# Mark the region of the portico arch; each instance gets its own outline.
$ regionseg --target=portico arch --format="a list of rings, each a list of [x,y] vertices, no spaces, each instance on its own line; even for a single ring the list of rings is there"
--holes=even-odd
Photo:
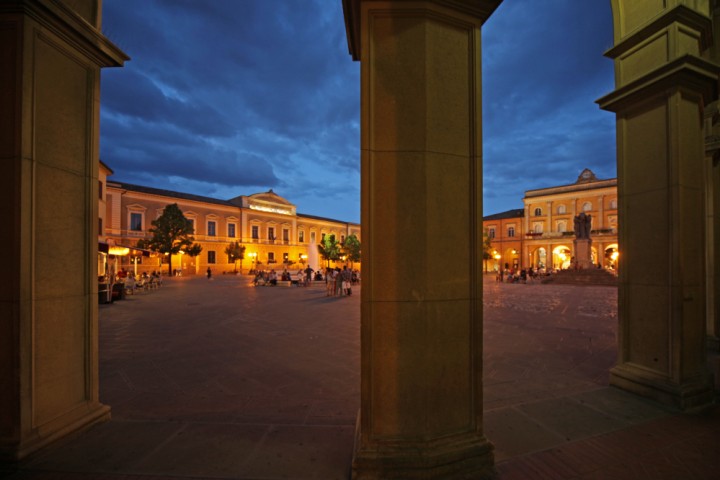
[[[707,205],[704,200],[706,193],[703,113],[705,106],[717,100],[720,67],[708,58],[714,48],[712,11],[717,2],[688,0],[669,2],[636,2],[632,0],[612,0],[615,45],[605,54],[615,61],[616,90],[598,101],[601,107],[617,114],[617,136],[619,213],[622,223],[618,243],[622,246],[623,266],[619,270],[619,363],[611,370],[611,384],[636,393],[683,408],[689,408],[711,402],[712,386],[705,359],[707,289],[705,275],[709,257],[705,233]]]

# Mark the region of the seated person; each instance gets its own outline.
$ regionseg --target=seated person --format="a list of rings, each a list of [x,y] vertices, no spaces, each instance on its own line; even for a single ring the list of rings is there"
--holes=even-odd
[[[124,282],[124,287],[126,291],[132,293],[133,295],[137,287],[137,284],[134,275],[130,274],[131,275],[128,275]]]

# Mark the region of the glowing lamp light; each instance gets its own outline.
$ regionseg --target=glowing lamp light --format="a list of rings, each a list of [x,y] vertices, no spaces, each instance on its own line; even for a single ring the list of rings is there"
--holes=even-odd
[[[128,247],[112,246],[110,246],[108,252],[111,255],[120,256],[124,256],[129,254],[130,250]]]
[[[616,251],[612,253],[610,257],[614,263],[615,260],[616,261],[619,255],[619,253],[620,252]]]
[[[501,256],[500,254],[495,254],[494,258],[497,260],[500,260]]]

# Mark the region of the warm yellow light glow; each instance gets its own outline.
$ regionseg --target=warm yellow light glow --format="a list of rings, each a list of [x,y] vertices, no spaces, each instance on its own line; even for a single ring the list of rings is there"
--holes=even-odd
[[[494,257],[496,260],[500,260],[501,256],[500,254],[495,254]]]
[[[303,254],[301,254],[300,257],[301,258],[304,260],[305,259],[307,259],[307,255]]]
[[[616,251],[611,254],[611,258],[613,262],[616,261],[619,255],[619,253],[620,252]]]
[[[111,255],[122,256],[128,255],[130,251],[130,249],[126,247],[114,246],[110,246],[109,249],[108,253]]]
[[[566,257],[565,253],[562,252],[558,254],[559,258],[563,261],[565,261],[567,257]]]

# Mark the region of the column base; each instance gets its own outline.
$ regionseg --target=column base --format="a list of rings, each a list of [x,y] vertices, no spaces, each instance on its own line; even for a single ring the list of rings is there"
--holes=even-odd
[[[712,376],[708,374],[701,378],[697,378],[682,384],[675,384],[659,377],[653,377],[645,370],[628,365],[619,365],[610,370],[610,385],[621,389],[682,410],[687,410],[699,408],[712,404],[714,396]]]
[[[0,462],[16,462],[25,458],[35,452],[64,437],[78,433],[100,423],[110,420],[111,416],[111,407],[101,404],[96,404],[92,406],[87,405],[80,408],[36,429],[29,435],[18,443],[0,445]]]
[[[494,446],[483,436],[467,434],[445,437],[437,440],[425,441],[410,439],[406,441],[398,440],[377,442],[366,448],[360,445],[360,424],[358,415],[355,446],[352,463],[351,480],[405,479],[442,480],[489,480],[495,478],[497,473],[494,464]]]

